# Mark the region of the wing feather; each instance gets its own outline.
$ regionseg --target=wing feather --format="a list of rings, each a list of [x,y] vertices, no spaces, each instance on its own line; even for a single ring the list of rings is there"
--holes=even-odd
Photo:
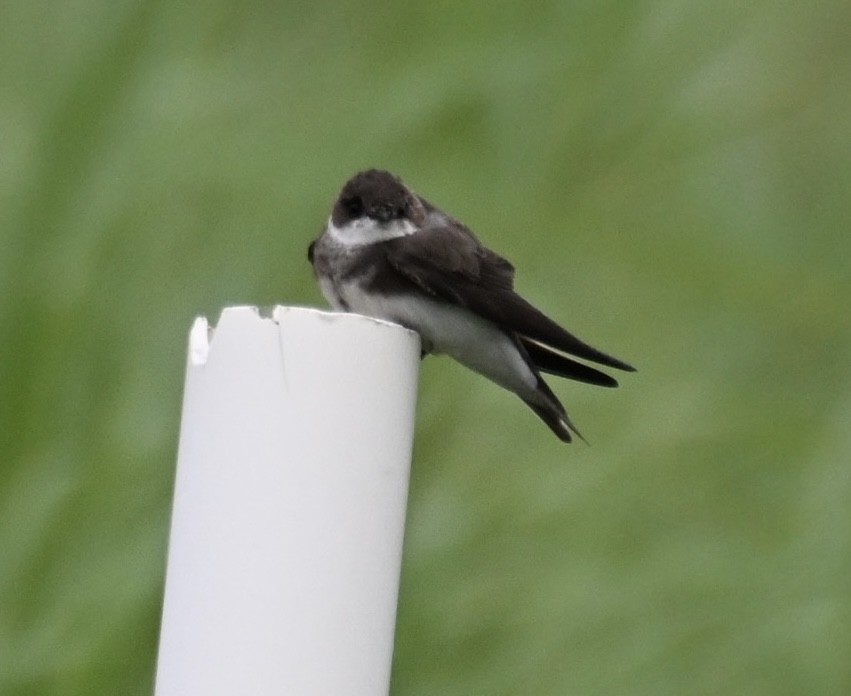
[[[513,291],[514,268],[508,261],[482,246],[468,228],[451,226],[424,229],[416,234],[391,240],[383,245],[387,261],[402,275],[425,291],[448,302],[465,307],[496,324],[505,330],[557,350],[607,366],[634,372],[632,366],[587,344],[568,332]]]

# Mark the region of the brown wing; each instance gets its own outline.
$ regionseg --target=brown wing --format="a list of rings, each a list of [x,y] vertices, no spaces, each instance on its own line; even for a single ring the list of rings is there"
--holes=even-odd
[[[428,293],[462,306],[469,306],[470,293],[504,293],[513,291],[514,268],[508,261],[484,247],[467,230],[439,228],[425,230],[412,235],[391,240],[382,245],[388,262],[400,273]]]
[[[519,336],[567,353],[612,367],[630,371],[635,370],[631,366],[588,345],[565,330],[513,291],[514,268],[508,261],[482,246],[467,228],[440,227],[425,229],[415,234],[391,240],[381,245],[387,261],[400,274],[430,294],[447,302],[468,308],[476,314]]]

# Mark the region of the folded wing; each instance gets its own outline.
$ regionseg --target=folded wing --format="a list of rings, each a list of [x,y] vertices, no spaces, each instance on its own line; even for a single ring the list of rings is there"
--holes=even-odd
[[[632,366],[585,343],[564,329],[513,291],[514,269],[508,261],[482,246],[471,232],[465,228],[444,227],[423,230],[416,234],[394,239],[382,245],[387,261],[401,275],[435,297],[466,308],[498,325],[504,330],[516,334],[534,363],[541,370],[566,377],[603,386],[616,386],[617,382],[603,373],[561,355],[558,351],[621,370],[634,371]]]

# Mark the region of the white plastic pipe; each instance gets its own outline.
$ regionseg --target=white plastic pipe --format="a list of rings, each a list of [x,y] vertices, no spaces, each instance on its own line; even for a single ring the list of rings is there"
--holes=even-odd
[[[383,696],[388,693],[413,429],[420,346],[416,334],[394,325],[362,317],[278,306],[270,319],[249,307],[225,309],[210,341],[206,319],[199,318],[191,330],[156,681],[156,696]]]

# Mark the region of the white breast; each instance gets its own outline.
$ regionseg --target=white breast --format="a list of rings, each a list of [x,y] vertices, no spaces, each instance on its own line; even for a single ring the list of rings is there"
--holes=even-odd
[[[427,351],[449,355],[467,367],[485,376],[501,386],[524,396],[536,393],[537,380],[511,339],[495,325],[460,307],[434,301],[422,296],[386,296],[363,292],[358,282],[350,282],[340,287],[341,295],[352,311],[401,324],[418,332]]]

